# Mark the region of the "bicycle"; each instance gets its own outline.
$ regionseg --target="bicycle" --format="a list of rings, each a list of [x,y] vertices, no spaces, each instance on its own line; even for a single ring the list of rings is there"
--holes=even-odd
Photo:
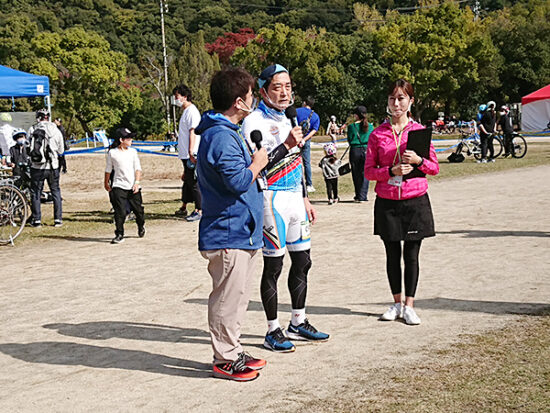
[[[27,198],[24,193],[15,186],[13,178],[5,174],[0,175],[0,244],[10,244],[14,245],[14,241],[22,232],[29,216],[29,210]]]
[[[524,157],[527,151],[527,143],[525,138],[519,133],[513,132],[512,136],[511,153],[510,153],[513,158],[519,159]],[[504,145],[504,139],[503,135],[498,135],[498,137]]]
[[[450,162],[462,162],[464,159],[464,153],[468,156],[473,155],[476,160],[481,160],[481,143],[479,135],[475,133],[469,135],[462,133],[460,142],[458,143],[454,152],[448,158]],[[492,158],[497,158],[503,152],[503,143],[502,139],[494,135],[488,139],[493,139],[494,154]]]

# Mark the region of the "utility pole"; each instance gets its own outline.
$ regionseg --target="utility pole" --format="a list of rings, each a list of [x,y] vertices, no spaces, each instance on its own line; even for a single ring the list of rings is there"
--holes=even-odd
[[[171,122],[170,109],[171,103],[169,98],[168,83],[168,68],[166,48],[165,32],[164,23],[164,13],[169,11],[168,10],[167,0],[159,0],[160,5],[161,25],[162,44],[163,50],[163,57],[164,77],[165,93],[166,119],[170,131],[171,128]]]

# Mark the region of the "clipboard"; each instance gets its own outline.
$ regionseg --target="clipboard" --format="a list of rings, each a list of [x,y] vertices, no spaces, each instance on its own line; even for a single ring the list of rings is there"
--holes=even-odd
[[[405,148],[408,150],[412,150],[416,152],[416,154],[428,160],[430,156],[430,147],[432,136],[432,128],[425,128],[423,129],[415,130],[408,133],[407,147]],[[425,173],[420,171],[415,165],[413,171],[403,177],[404,181],[411,178],[421,177],[425,177]]]

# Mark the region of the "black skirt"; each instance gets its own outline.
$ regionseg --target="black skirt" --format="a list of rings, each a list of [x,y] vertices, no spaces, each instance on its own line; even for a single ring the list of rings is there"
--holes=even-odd
[[[379,236],[385,241],[416,241],[428,237],[435,236],[434,223],[430,201],[427,193],[419,197],[405,200],[391,200],[378,197],[376,198],[374,210],[374,234]]]

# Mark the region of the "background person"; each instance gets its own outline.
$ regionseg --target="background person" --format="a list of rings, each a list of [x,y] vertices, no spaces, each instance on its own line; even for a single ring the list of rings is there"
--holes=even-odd
[[[0,113],[0,157],[9,155],[9,150],[15,143],[12,138],[13,133],[15,129],[11,126],[12,118],[9,113]]]
[[[41,109],[36,112],[37,123],[29,129],[28,136],[31,143],[31,157],[32,161],[31,166],[31,208],[32,212],[31,223],[33,227],[41,227],[41,197],[44,186],[44,181],[47,181],[53,199],[54,209],[54,227],[61,227],[63,223],[62,220],[62,200],[60,188],[60,184],[59,163],[58,156],[64,153],[64,145],[63,138],[61,133],[55,124],[49,121],[50,115],[47,109]],[[40,160],[32,160],[35,140],[33,133],[39,130],[43,130],[45,138],[42,145],[43,155]]]
[[[54,122],[60,131],[63,137],[64,147],[64,151],[67,151],[70,147],[68,143],[66,132],[64,126],[62,125],[62,121],[59,117],[54,120]],[[59,163],[61,170],[62,174],[67,172],[67,168],[66,159],[64,154],[58,156],[59,158]]]
[[[502,132],[504,136],[504,147],[505,151],[504,156],[505,158],[512,155],[512,143],[514,130],[509,108],[507,106],[503,105],[500,110],[500,114],[499,125]]]
[[[328,334],[320,332],[311,325],[306,317],[307,276],[311,266],[310,248],[311,250],[310,227],[315,221],[316,213],[309,200],[303,182],[302,158],[299,149],[294,147],[303,139],[302,128],[298,125],[294,129],[283,111],[293,103],[292,83],[287,69],[277,63],[264,69],[258,79],[262,100],[256,110],[243,121],[243,130],[248,140],[252,131],[258,130],[263,134],[262,146],[266,148],[270,158],[267,168],[267,190],[263,191],[264,203],[263,229],[264,233],[264,265],[260,287],[262,302],[267,319],[268,329],[263,346],[275,352],[291,352],[295,350],[295,346],[283,332],[278,319],[278,304],[277,283],[282,271],[285,252],[288,248],[291,264],[288,281],[292,305],[291,320],[287,330],[288,336],[300,340],[324,341],[330,338]],[[277,154],[284,154],[280,162]]]
[[[28,165],[30,161],[29,154],[29,149],[27,139],[27,132],[22,129],[14,129],[12,137],[16,144],[10,148],[9,153],[9,160],[8,164],[12,169],[14,178],[18,178],[22,177],[25,171],[23,169]]]
[[[327,126],[327,133],[330,137],[332,142],[335,143],[337,142],[338,136],[342,132],[342,128],[337,124],[337,120],[335,115],[330,115],[330,120]]]
[[[364,173],[366,152],[368,140],[370,135],[373,130],[373,125],[367,121],[367,109],[363,106],[356,106],[354,113],[355,122],[349,125],[347,129],[347,139],[350,146],[350,152],[349,157],[355,193],[354,197],[354,201],[359,202],[367,201],[369,182],[365,177]]]
[[[435,175],[440,171],[434,147],[431,143],[429,159],[422,158],[413,151],[406,149],[409,132],[424,128],[410,118],[410,109],[414,101],[414,90],[411,84],[402,78],[390,85],[388,92],[388,110],[391,114],[391,120],[383,123],[372,132],[367,150],[365,173],[367,179],[376,181],[375,189],[377,196],[374,209],[374,233],[382,238],[386,251],[386,268],[394,303],[380,318],[389,321],[402,317],[407,324],[415,325],[421,322],[413,307],[419,274],[419,254],[422,238],[435,236],[432,210],[427,192],[428,184],[426,177],[414,178],[403,180],[403,176],[409,173],[415,168],[426,174]],[[405,307],[402,309],[402,279],[401,260],[402,256],[404,260]]]
[[[477,163],[495,162],[494,157],[494,150],[492,133],[496,133],[496,115],[495,110],[496,104],[493,100],[487,103],[487,107],[482,115],[479,127],[480,131],[481,155],[481,160],[478,160]],[[487,152],[489,152],[489,157],[487,157]]]
[[[212,278],[212,289],[208,302],[208,320],[214,355],[213,372],[214,377],[247,382],[258,377],[258,370],[265,366],[265,360],[256,359],[244,352],[240,342],[241,328],[249,301],[251,283],[262,243],[262,229],[263,197],[256,180],[267,163],[267,153],[264,148],[254,152],[244,137],[238,124],[253,108],[252,89],[254,85],[254,78],[243,69],[227,69],[215,73],[210,86],[210,95],[214,110],[204,114],[197,130],[202,135],[198,158],[198,179],[203,198],[203,216],[199,224],[199,248],[201,255],[209,261],[208,270]]]
[[[120,128],[115,133],[115,139],[108,152],[107,156],[104,183],[104,187],[106,191],[110,192],[110,199],[114,210],[115,222],[115,237],[110,243],[117,244],[124,242],[124,224],[127,214],[127,204],[129,204],[132,211],[134,212],[138,229],[138,236],[141,238],[145,236],[145,226],[144,211],[140,183],[142,175],[141,167],[137,151],[131,147],[135,133],[126,128]],[[111,174],[115,174],[112,180],[112,185],[110,184]]]
[[[184,170],[182,177],[182,206],[174,213],[179,216],[185,216],[187,221],[196,221],[201,219],[201,196],[197,182],[195,166],[196,162],[195,156],[198,150],[200,140],[200,136],[195,134],[195,129],[198,125],[201,119],[200,113],[196,106],[192,103],[192,92],[186,85],[182,84],[174,88],[173,92],[175,105],[184,109],[179,121],[178,134],[178,157],[182,162]],[[195,209],[191,215],[187,216],[187,203],[194,203]]]
[[[302,107],[297,109],[297,121],[302,127],[302,131],[304,135],[302,150],[302,156],[305,174],[306,188],[308,192],[316,192],[312,182],[311,159],[311,139],[317,132],[320,126],[320,118],[312,109],[315,102],[312,97],[308,97],[302,104]]]
[[[338,169],[341,165],[341,161],[336,158],[337,149],[335,143],[326,143],[323,148],[326,156],[322,158],[319,164],[322,170],[325,181],[329,205],[339,202],[338,191],[338,178],[339,174]]]

